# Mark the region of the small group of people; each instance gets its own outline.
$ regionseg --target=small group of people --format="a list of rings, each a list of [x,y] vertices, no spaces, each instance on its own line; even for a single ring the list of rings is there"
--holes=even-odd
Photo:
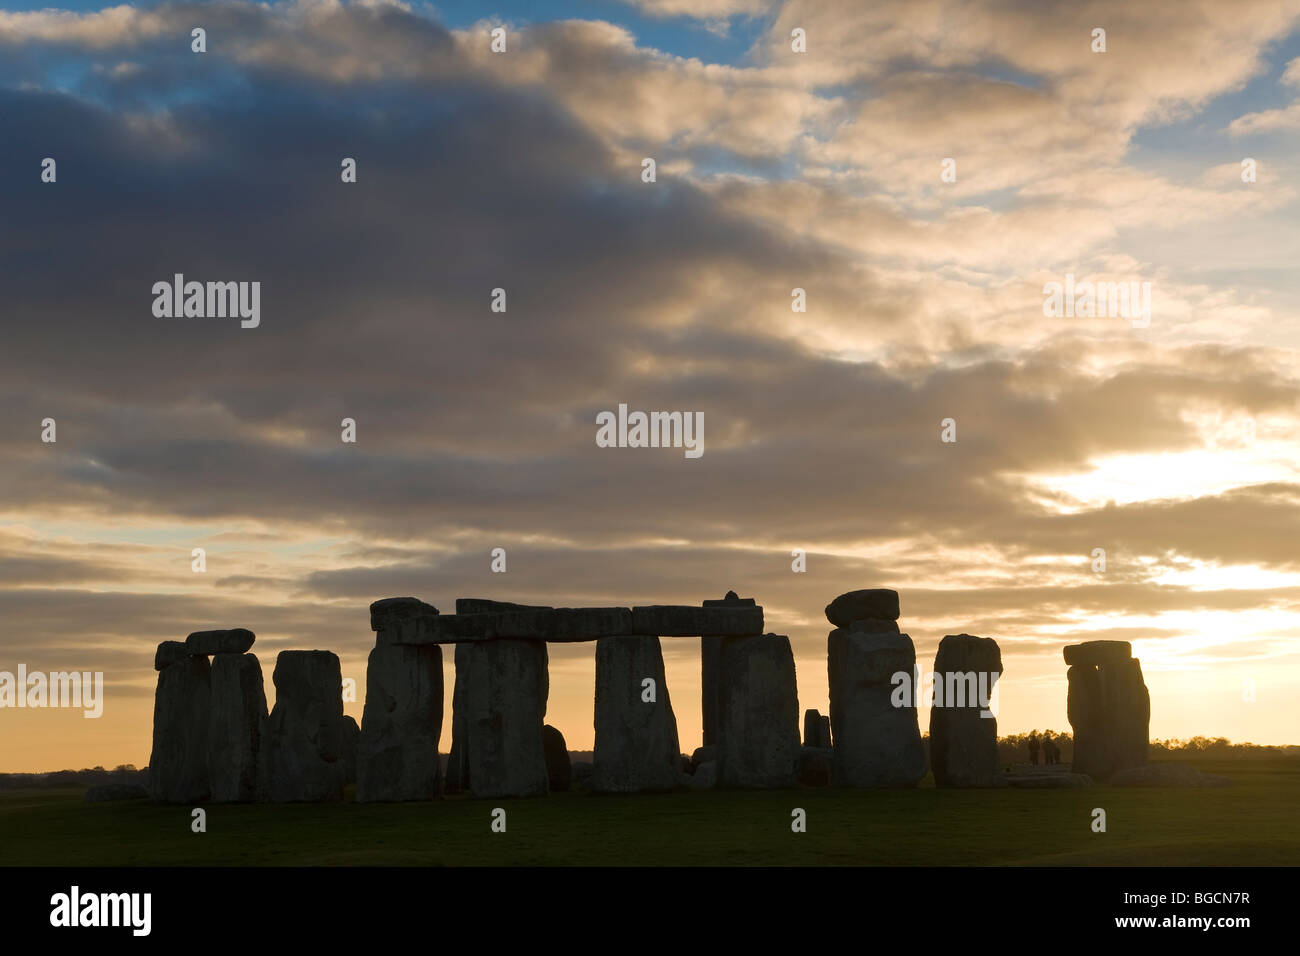
[[[1054,765],[1060,763],[1061,749],[1052,737],[1051,732],[1047,731],[1040,740],[1036,732],[1031,732],[1027,740],[1027,744],[1031,763],[1036,766],[1039,762],[1040,746],[1043,754],[1045,765]]]

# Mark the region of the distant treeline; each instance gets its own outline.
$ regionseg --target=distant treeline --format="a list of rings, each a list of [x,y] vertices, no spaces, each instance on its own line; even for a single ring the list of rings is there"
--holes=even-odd
[[[46,773],[0,773],[0,789],[70,787],[83,788],[108,784],[132,784],[148,786],[148,768],[138,769],[133,765],[125,764],[109,770],[101,766],[78,770],[64,770]],[[1251,743],[1234,743],[1225,738],[1210,738],[1198,736],[1188,739],[1151,740],[1150,755],[1157,758],[1170,756],[1189,757],[1202,756],[1222,758],[1254,758],[1300,757],[1300,745],[1258,745]],[[1061,750],[1061,762],[1066,765],[1071,761],[1073,750],[1072,734],[1064,731],[1035,731],[998,738],[999,761],[1005,765],[1029,762],[1028,738],[1032,732],[1041,740],[1049,732]],[[592,761],[592,751],[569,751],[572,761]],[[926,733],[922,739],[928,751],[929,738]],[[1044,753],[1040,748],[1039,761],[1043,763]]]

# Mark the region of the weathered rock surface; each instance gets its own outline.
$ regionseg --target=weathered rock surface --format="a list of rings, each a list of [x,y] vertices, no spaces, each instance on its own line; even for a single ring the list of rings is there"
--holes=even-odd
[[[1073,729],[1073,771],[1087,774],[1104,782],[1116,771],[1144,765],[1148,757],[1150,700],[1138,659],[1108,659],[1100,665],[1076,664],[1069,668],[1068,716]],[[1083,651],[1071,655],[1075,660],[1088,659],[1098,654],[1115,654],[1114,648],[1106,648],[1099,652]],[[1125,642],[1095,642],[1113,645]],[[1086,650],[1090,645],[1077,645]]]
[[[945,636],[940,642],[934,665],[934,697],[930,715],[930,762],[936,785],[942,787],[991,787],[999,784],[996,719],[987,708],[995,685],[1003,670],[999,647],[993,639],[961,634]]]
[[[547,768],[549,791],[554,792],[564,792],[570,790],[572,775],[571,760],[564,737],[558,729],[548,724],[543,726],[543,749]]]
[[[366,695],[356,762],[356,798],[358,802],[386,802],[431,800],[439,793],[440,767],[438,748],[443,716],[443,685],[442,652],[439,645],[377,644],[369,654]]]
[[[822,715],[815,709],[805,710],[804,719],[804,746],[819,749],[830,749],[832,745],[831,738],[829,717]]]
[[[837,786],[861,788],[913,787],[924,777],[927,768],[925,752],[920,738],[915,695],[902,706],[894,707],[892,676],[899,672],[914,680],[915,650],[909,635],[890,632],[862,633],[841,628],[831,632],[828,642],[828,667],[831,724],[834,740],[834,781]]]
[[[549,788],[542,736],[548,686],[546,643],[533,640],[500,639],[468,643],[463,672],[467,683],[462,694],[459,687],[462,678],[461,655],[457,653],[457,687],[464,716],[461,730],[465,755],[464,760],[469,792],[476,797],[528,796],[545,794]]]
[[[159,644],[156,651],[154,667],[156,671],[162,671],[166,666],[187,661],[192,655],[186,643],[177,641],[164,641]]]
[[[154,800],[170,803],[196,803],[207,799],[211,790],[208,774],[208,741],[211,699],[210,666],[206,657],[186,655],[183,659],[163,667],[159,672],[155,698],[152,750],[149,769],[149,791]]]
[[[297,650],[279,653],[273,675],[276,701],[268,720],[263,744],[268,798],[273,802],[323,802],[342,800],[345,774],[341,758],[342,679],[339,659],[333,652]]]
[[[591,788],[594,792],[619,793],[671,790],[677,786],[679,745],[676,721],[666,683],[659,637],[645,635],[633,637],[611,637],[597,641],[595,688],[595,747]],[[642,683],[648,679],[653,681],[654,701],[648,701],[649,691]]]
[[[722,635],[706,635],[701,637],[702,721],[702,743],[708,745],[716,743],[719,720],[719,689]],[[704,607],[756,607],[754,598],[741,598],[730,589],[722,599],[707,599],[702,602]],[[761,626],[753,633],[761,633]]]
[[[1098,666],[1110,663],[1124,663],[1132,657],[1132,644],[1126,641],[1098,640],[1074,645],[1068,645],[1063,648],[1063,655],[1067,665],[1083,665]]]
[[[715,605],[706,603],[703,607],[679,606],[641,606],[632,608],[631,631],[637,634],[651,634],[665,636],[682,636],[713,635],[728,636],[761,634],[763,629],[763,609],[753,604],[735,604]]]
[[[1205,772],[1185,764],[1169,763],[1155,763],[1143,766],[1127,768],[1115,772],[1108,781],[1109,786],[1124,787],[1165,787],[1188,788],[1217,787],[1231,786],[1233,782],[1229,777]]]
[[[150,796],[148,789],[138,784],[105,784],[88,787],[84,795],[84,801],[89,802],[104,802],[135,799],[144,799]]]
[[[439,612],[436,607],[413,597],[393,597],[374,602],[370,605],[371,627],[377,634],[377,643],[425,643],[428,636],[430,619],[438,616]]]
[[[789,638],[779,634],[727,637],[722,643],[719,702],[718,777],[719,786],[743,788],[781,788],[793,786],[798,776],[800,754],[799,715],[795,669]]]
[[[244,654],[253,646],[256,637],[252,631],[241,628],[213,630],[194,632],[188,635],[185,643],[191,655]]]
[[[211,799],[215,802],[251,802],[257,800],[262,791],[260,778],[262,737],[268,716],[261,665],[256,655],[241,653],[217,653],[211,660],[211,703],[208,742],[208,771],[211,789]]]
[[[900,615],[898,592],[891,589],[863,589],[845,593],[834,599],[825,609],[828,620],[837,627],[849,627],[855,622],[867,619],[882,619],[896,621]]]

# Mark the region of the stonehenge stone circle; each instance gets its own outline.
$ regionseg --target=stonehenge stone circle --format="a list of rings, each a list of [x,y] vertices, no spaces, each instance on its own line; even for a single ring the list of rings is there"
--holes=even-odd
[[[261,748],[268,718],[262,671],[257,657],[252,653],[216,653],[211,660],[210,675],[211,696],[207,759],[212,801],[217,802],[251,802],[260,799],[264,782],[260,779]]]
[[[457,690],[464,714],[461,730],[468,790],[474,797],[500,797],[542,795],[549,791],[542,736],[548,684],[546,643],[538,640],[498,639],[473,642],[465,656],[466,667],[461,668],[461,654],[457,654]],[[460,685],[463,678],[466,683],[462,693]]]
[[[829,749],[832,747],[829,716],[821,715],[817,709],[807,709],[804,715],[804,746],[819,749]]]
[[[366,695],[356,760],[356,798],[358,802],[430,800],[438,796],[441,773],[438,746],[443,720],[443,682],[442,653],[440,645],[377,644],[369,654]]]
[[[170,803],[194,803],[207,799],[210,793],[208,769],[208,738],[210,726],[211,668],[205,656],[182,655],[169,645],[186,646],[177,642],[163,642],[156,654],[155,665],[164,664],[159,670],[155,698],[152,750],[149,767],[149,790],[153,800]]]
[[[668,691],[659,637],[645,635],[637,637],[608,637],[596,642],[593,777],[589,788],[595,792],[626,793],[669,790],[678,786],[679,750],[677,726]],[[654,701],[647,701],[642,681],[653,680]]]
[[[912,681],[915,668],[915,648],[909,636],[889,629],[871,632],[840,627],[830,632],[828,640],[828,672],[831,726],[834,740],[833,776],[836,786],[865,788],[913,787],[925,776],[927,765],[919,729],[915,695],[902,706],[894,706],[893,674],[905,672]],[[882,598],[871,598],[876,607],[889,604]],[[880,593],[858,591],[841,598]]]
[[[1131,646],[1128,642],[1100,641],[1065,647],[1063,653],[1067,662],[1073,662],[1068,671],[1068,717],[1072,726],[1074,743],[1072,771],[1104,781],[1117,771],[1146,765],[1149,739],[1150,700],[1138,659],[1131,658]]]
[[[725,637],[721,650],[717,764],[718,786],[742,788],[781,788],[793,786],[798,776],[800,758],[799,715],[795,666],[789,638],[779,634]]]
[[[269,717],[265,746],[265,768],[268,797],[271,802],[324,802],[342,800],[346,769],[341,760],[342,684],[340,662],[333,652],[316,650],[290,650],[279,653],[273,674],[276,701]]]
[[[1003,670],[999,647],[993,639],[961,634],[944,636],[939,645],[934,664],[935,699],[930,714],[930,764],[938,787],[992,787],[999,783],[996,717],[981,716],[980,687],[990,693]]]
[[[452,728],[451,742],[443,790],[448,793],[458,793],[468,789],[468,776],[467,753],[465,746],[465,723],[467,711],[466,695],[469,683],[471,644],[454,644],[455,675],[453,689]]]
[[[360,728],[355,719],[345,714],[340,723],[340,738],[341,760],[344,766],[344,772],[345,784],[355,784],[357,779],[357,770],[361,733]]]

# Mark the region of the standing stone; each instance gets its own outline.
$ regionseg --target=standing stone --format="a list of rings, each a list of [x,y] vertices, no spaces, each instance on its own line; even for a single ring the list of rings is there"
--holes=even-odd
[[[570,789],[572,774],[571,760],[564,737],[558,729],[550,725],[543,725],[543,746],[548,775],[549,791],[554,792],[565,792]]]
[[[208,745],[208,770],[211,787],[211,799],[215,802],[251,802],[259,798],[262,734],[267,718],[263,676],[259,660],[255,655],[242,653],[218,653],[212,658],[210,674],[211,700]]]
[[[679,742],[676,723],[669,696],[659,638],[655,636],[622,636],[599,639],[596,647],[594,768],[590,788],[594,792],[625,793],[670,790],[678,785]],[[642,687],[646,678],[653,680],[654,702],[646,701],[649,691]]]
[[[982,706],[981,695],[986,704],[1002,671],[1001,653],[995,640],[962,634],[945,636],[939,644],[934,666],[934,698],[930,716],[930,763],[938,787],[992,787],[999,783],[996,718]]]
[[[701,641],[702,719],[702,743],[707,746],[716,743],[719,720],[719,696],[722,636],[702,636]],[[723,599],[708,599],[702,602],[703,607],[755,606],[755,600],[751,598],[740,599],[734,591],[729,590]]]
[[[721,651],[720,714],[717,769],[719,786],[746,788],[792,788],[797,778],[801,753],[796,675],[790,642],[787,636],[769,634],[724,638]]]
[[[345,784],[355,784],[357,780],[357,772],[361,733],[360,728],[355,719],[349,715],[344,715],[340,724],[341,760],[344,766],[344,774]]]
[[[438,746],[442,726],[443,704],[442,650],[438,644],[377,644],[369,654],[366,694],[357,759],[356,801],[362,802],[431,800],[438,795],[440,773]]]
[[[548,684],[546,642],[524,639],[492,639],[466,644],[466,686],[462,695],[464,756],[469,792],[476,797],[497,797],[543,795],[548,791],[548,776],[541,736]],[[462,675],[458,648],[457,694]]]
[[[1073,772],[1086,774],[1097,780],[1107,780],[1116,771],[1146,765],[1149,736],[1150,700],[1138,660],[1124,655],[1130,652],[1126,642],[1090,642],[1064,649],[1066,660],[1076,662],[1068,670],[1068,716],[1073,729]]]
[[[815,709],[805,710],[804,719],[804,746],[819,749],[830,749],[832,745],[831,740],[829,717],[821,715],[819,711]]]
[[[174,648],[159,646],[155,664],[171,660],[159,669],[155,700],[152,750],[149,769],[149,789],[153,800],[170,803],[196,803],[207,799],[210,793],[208,770],[208,741],[211,697],[210,666],[206,657],[182,655]],[[164,642],[166,646],[180,642]]]
[[[447,766],[444,788],[446,793],[458,793],[469,790],[468,759],[465,744],[465,723],[467,711],[466,696],[469,684],[470,657],[472,645],[468,643],[459,643],[454,645],[455,678],[453,692],[452,737]],[[457,608],[459,613],[460,602],[458,598]]]
[[[341,758],[342,679],[339,659],[333,652],[296,650],[280,652],[273,675],[277,699],[268,720],[266,771],[268,797],[273,802],[324,802],[342,800],[345,774]]]
[[[910,681],[914,680],[915,652],[910,636],[890,631],[864,632],[839,628],[831,632],[828,641],[828,667],[831,725],[834,738],[834,781],[837,786],[861,788],[914,787],[926,773],[926,758],[920,735],[914,694],[894,707],[892,678],[895,673],[905,673]]]

